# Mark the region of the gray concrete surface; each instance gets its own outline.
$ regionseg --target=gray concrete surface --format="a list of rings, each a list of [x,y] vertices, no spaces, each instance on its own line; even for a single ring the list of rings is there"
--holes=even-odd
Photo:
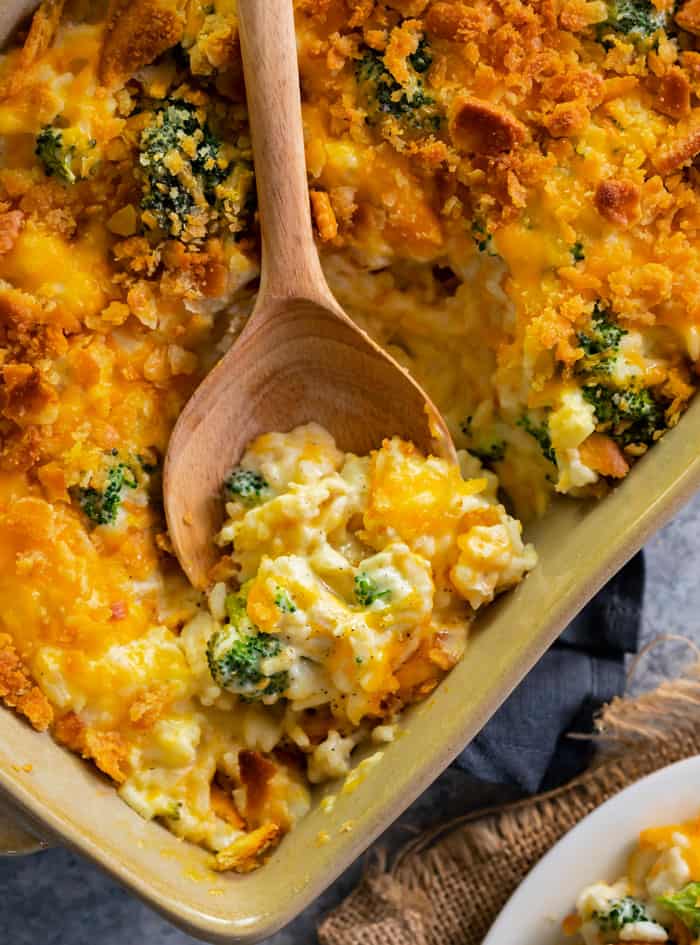
[[[186,945],[196,941],[172,927],[112,881],[72,852],[59,849],[26,858],[0,859],[0,943],[10,945]],[[684,635],[700,643],[700,495],[647,545],[647,577],[643,622],[643,641],[648,642],[660,635]],[[449,769],[432,786],[377,843],[393,849],[423,827],[482,805],[508,799],[501,789],[483,786],[457,770]],[[360,860],[293,924],[268,941],[267,945],[313,945],[315,922],[353,886],[363,865]],[[642,656],[635,673],[635,685],[644,688],[676,673],[689,654],[688,645],[669,641]]]

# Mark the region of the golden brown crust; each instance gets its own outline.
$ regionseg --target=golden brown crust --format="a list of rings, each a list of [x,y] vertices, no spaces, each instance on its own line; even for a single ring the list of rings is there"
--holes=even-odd
[[[674,18],[678,26],[687,31],[696,35],[700,35],[700,0],[688,0],[675,15]]]
[[[592,433],[579,447],[580,458],[584,464],[602,475],[614,478],[623,478],[629,470],[629,464],[617,444],[609,437],[602,434]]]
[[[175,240],[169,241],[163,248],[162,255],[165,271],[161,280],[161,290],[164,295],[172,295],[188,298],[214,298],[223,295],[227,286],[227,269],[220,240],[212,239],[207,242],[201,251],[191,252],[182,242]]]
[[[600,103],[604,94],[604,80],[597,74],[587,69],[566,69],[540,81],[541,93],[544,100],[551,100],[555,102],[571,102],[577,100],[589,107],[593,107]]]
[[[6,210],[0,213],[0,256],[4,255],[12,250],[18,238],[24,223],[24,214],[19,210]]]
[[[324,241],[334,240],[338,233],[338,224],[329,194],[323,191],[311,190],[310,196],[313,218],[320,238]]]
[[[640,192],[636,184],[629,181],[611,179],[599,183],[595,193],[595,205],[600,215],[610,222],[623,226],[627,226],[637,218],[639,211]]]
[[[416,17],[422,14],[428,4],[428,0],[385,0],[386,6],[397,11],[405,18]]]
[[[349,28],[353,29],[364,24],[373,12],[375,4],[375,0],[348,0],[348,6],[351,14],[348,21]]]
[[[695,157],[700,151],[700,113],[697,109],[692,112],[687,122],[683,122],[684,127],[679,130],[678,136],[667,145],[660,148],[653,159],[654,165],[659,173],[665,175],[680,168]]]
[[[129,720],[135,728],[143,730],[151,728],[168,707],[173,697],[171,688],[167,685],[158,685],[145,690],[138,694],[132,702],[129,708]],[[113,607],[113,619],[123,619],[123,617],[114,617],[114,604]],[[116,602],[123,605],[125,602]]]
[[[456,99],[450,119],[450,134],[455,145],[460,151],[487,156],[494,156],[511,150],[518,144],[522,143],[526,136],[526,127],[506,110],[470,96],[463,96]]]
[[[583,0],[563,0],[559,17],[559,23],[562,28],[575,33],[586,29],[601,19],[599,5]]]
[[[231,844],[216,855],[213,867],[216,871],[233,871],[239,873],[251,872],[261,866],[265,860],[280,841],[282,834],[281,828],[277,824],[269,823],[257,829],[238,838]]]
[[[40,222],[42,228],[47,228],[59,235],[70,238],[74,235],[77,225],[76,217],[81,210],[79,194],[76,189],[66,187],[54,179],[47,179],[33,185],[20,196],[19,209],[28,217]]]
[[[427,31],[438,38],[456,41],[464,41],[481,28],[483,21],[483,14],[479,9],[460,2],[440,2],[432,4],[425,17],[425,27]]]
[[[94,761],[97,767],[116,782],[121,783],[126,780],[128,747],[118,732],[101,730],[85,724],[75,713],[70,712],[56,720],[53,730],[53,735],[57,740],[86,759]]]
[[[109,19],[106,27],[99,72],[101,81],[108,87],[120,85],[142,67],[151,63],[161,54],[181,41],[184,31],[184,22],[175,0],[112,0]]]
[[[238,812],[232,797],[231,792],[223,789],[215,783],[212,783],[210,790],[210,799],[211,807],[215,814],[235,828],[240,830],[244,829],[245,824],[242,818]]]
[[[58,402],[58,396],[55,390],[43,377],[40,369],[27,363],[9,363],[2,368],[2,387],[0,391],[0,410],[4,416],[22,427],[29,424],[49,422],[51,418],[51,409]]]
[[[389,42],[384,53],[384,63],[397,82],[401,85],[405,85],[410,79],[407,57],[415,52],[422,31],[420,22],[416,20],[407,20],[392,30]]]
[[[690,114],[690,95],[691,89],[689,81],[682,69],[676,66],[671,68],[659,79],[657,92],[654,106],[656,110],[674,119],[680,119]]]
[[[12,638],[7,634],[0,634],[0,699],[9,707],[15,709],[27,718],[33,727],[39,731],[45,731],[53,722],[53,709],[41,690],[35,685],[15,648]]]
[[[558,104],[546,118],[544,124],[551,136],[558,138],[575,136],[582,133],[587,126],[590,119],[590,111],[581,101],[571,101]]]

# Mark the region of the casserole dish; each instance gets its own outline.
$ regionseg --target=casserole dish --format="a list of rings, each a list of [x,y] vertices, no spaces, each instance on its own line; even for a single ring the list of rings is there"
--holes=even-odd
[[[330,812],[315,804],[262,870],[243,876],[215,876],[209,870],[207,852],[180,841],[155,822],[146,822],[124,804],[98,773],[8,712],[0,712],[0,786],[18,807],[58,838],[83,853],[182,928],[210,942],[258,942],[294,918],[410,804],[474,736],[570,620],[617,569],[700,488],[700,403],[695,401],[680,424],[640,460],[622,485],[599,504],[559,500],[545,519],[529,530],[539,550],[539,566],[512,594],[496,603],[480,618],[464,658],[428,700],[406,712],[401,737],[385,747],[383,763],[392,777],[363,779],[352,791],[340,792]],[[333,784],[318,794],[335,794]],[[319,846],[320,832],[329,840]]]
[[[271,863],[262,882],[250,878],[215,882],[204,868],[205,861],[174,841],[158,839],[160,833],[133,823],[125,810],[117,812],[112,794],[95,792],[96,780],[71,763],[47,766],[45,741],[26,739],[10,722],[6,735],[13,754],[4,758],[13,796],[30,815],[40,811],[45,822],[89,853],[198,934],[221,939],[259,937],[288,919],[406,803],[412,798],[478,728],[498,702],[566,620],[644,535],[648,488],[667,491],[648,475],[634,503],[626,492],[609,517],[597,510],[587,519],[584,507],[558,510],[555,529],[548,523],[540,528],[546,563],[530,590],[499,609],[482,624],[483,631],[461,677],[437,691],[423,709],[408,716],[407,729],[413,738],[402,738],[386,752],[385,764],[393,764],[393,785],[376,792],[375,777],[353,781],[355,791],[341,790],[332,813],[326,804],[298,833],[304,856],[291,843]],[[115,492],[125,485],[127,461],[112,464],[101,494],[90,477],[71,480],[86,517],[102,526],[113,522]],[[148,189],[139,204],[154,224],[160,220],[149,211],[156,205],[167,219],[160,195],[172,195],[158,175],[156,124],[138,140],[148,150],[139,165],[150,169]],[[62,147],[63,124],[43,128],[36,144],[50,173],[59,172],[54,149]],[[168,107],[169,120],[190,127],[193,104]],[[521,418],[526,435],[540,443],[545,434],[528,419]],[[177,346],[171,353],[178,369],[186,369],[192,360]],[[642,399],[643,417],[658,419],[656,408]],[[116,214],[109,219],[118,229],[131,229],[132,225]],[[140,316],[149,318],[138,292],[132,300]],[[153,380],[160,378],[161,360],[146,367]],[[584,432],[592,430],[594,406],[588,405]],[[156,811],[179,822],[179,807]],[[110,613],[115,622],[125,617],[120,601]],[[71,182],[76,172],[61,163],[61,174]],[[196,162],[209,174],[204,155],[195,149]],[[415,68],[425,70],[428,60],[422,51]],[[132,468],[126,487],[137,489],[136,475]],[[614,531],[602,524],[614,520],[617,507],[621,509]],[[435,739],[436,720],[449,719]],[[647,438],[657,429],[647,422],[644,433]],[[591,353],[601,342],[586,338]],[[615,432],[627,444],[627,427]],[[14,369],[14,378],[27,374],[21,367]],[[545,445],[547,462],[552,462],[551,448]],[[300,859],[309,865],[303,874],[299,870]],[[127,314],[119,307],[109,318]],[[478,240],[488,253],[488,238]],[[162,866],[162,853],[173,863]],[[183,206],[190,207],[191,199],[185,196]],[[143,719],[140,706],[134,721]],[[621,544],[618,524],[626,541]],[[494,451],[502,455],[504,444]],[[471,685],[478,673],[479,685]]]
[[[579,936],[569,937],[562,930],[562,921],[568,910],[572,909],[583,888],[601,882],[610,883],[626,874],[630,857],[640,832],[667,824],[677,824],[694,819],[697,815],[696,777],[700,771],[700,757],[688,758],[655,772],[621,791],[585,818],[558,842],[536,866],[508,902],[489,932],[483,945],[503,945],[511,942],[512,929],[517,928],[519,945],[573,945]]]

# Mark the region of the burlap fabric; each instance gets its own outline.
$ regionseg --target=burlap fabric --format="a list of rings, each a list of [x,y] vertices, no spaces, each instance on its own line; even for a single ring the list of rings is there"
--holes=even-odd
[[[493,810],[482,811],[443,825],[409,843],[390,865],[376,855],[359,886],[318,928],[321,945],[479,945],[507,899],[542,855],[578,821],[628,784],[674,761],[700,753],[700,661],[682,678],[662,684],[658,689],[634,699],[617,699],[604,709],[598,724],[600,745],[595,766],[569,784],[550,793]],[[564,912],[571,904],[561,903]]]

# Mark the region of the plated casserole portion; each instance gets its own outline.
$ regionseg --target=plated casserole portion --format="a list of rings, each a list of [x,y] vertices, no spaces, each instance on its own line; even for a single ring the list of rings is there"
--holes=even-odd
[[[234,0],[135,0],[131,3],[46,0],[0,65],[0,696],[37,726],[98,765],[137,812],[214,851],[219,869],[253,869],[309,805],[309,784],[348,773],[355,746],[392,739],[402,706],[427,695],[461,656],[475,611],[521,579],[536,561],[516,518],[542,514],[552,492],[599,496],[678,419],[694,388],[693,364],[700,356],[696,170],[700,139],[695,96],[700,73],[693,0],[675,14],[644,2],[480,2],[300,0],[296,5],[311,204],[326,273],[341,303],[422,382],[444,412],[460,449],[460,471],[390,439],[368,457],[346,455],[315,425],[263,437],[251,446],[222,491],[221,555],[206,599],[188,586],[171,552],[162,512],[160,470],[170,431],[188,395],[240,331],[252,307],[259,268],[253,159],[248,136]],[[497,500],[500,482],[511,512]]]
[[[640,833],[637,844],[629,858],[626,875],[611,884],[601,881],[584,888],[578,898],[576,911],[565,919],[563,925],[566,934],[587,945],[603,945],[620,942],[644,943],[651,942],[666,942],[670,945],[694,945],[700,935],[700,819],[682,823],[647,828]]]

